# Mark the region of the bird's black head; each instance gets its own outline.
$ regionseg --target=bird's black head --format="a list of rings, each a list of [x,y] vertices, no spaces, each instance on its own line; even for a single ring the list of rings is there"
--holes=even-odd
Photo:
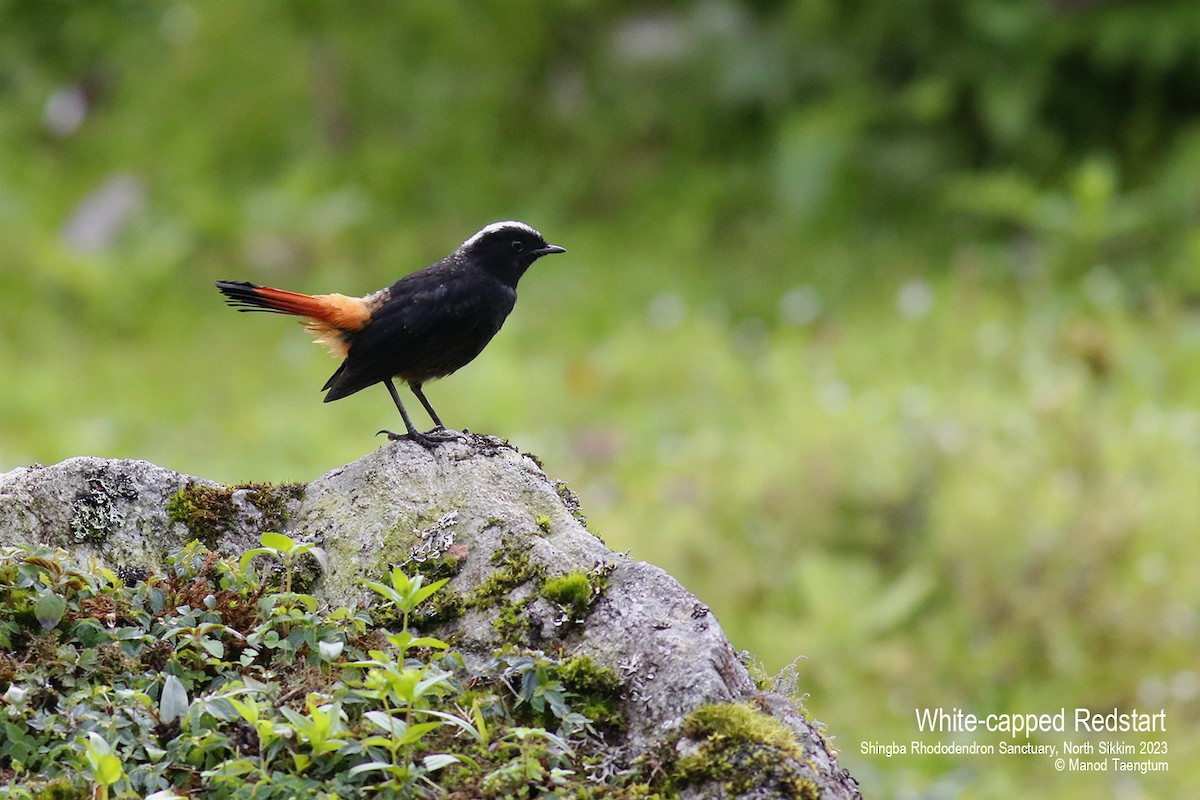
[[[464,242],[457,251],[459,258],[475,265],[494,275],[507,284],[514,287],[519,279],[534,261],[545,255],[566,252],[564,248],[547,243],[537,230],[521,222],[505,221],[488,225]]]

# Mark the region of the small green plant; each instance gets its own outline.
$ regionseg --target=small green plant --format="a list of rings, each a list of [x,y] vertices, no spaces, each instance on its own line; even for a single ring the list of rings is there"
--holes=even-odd
[[[439,591],[449,580],[444,578],[425,586],[423,576],[419,575],[410,578],[398,567],[394,567],[390,574],[390,585],[372,581],[364,581],[363,585],[374,591],[401,614],[402,625],[401,636],[408,635],[410,618],[418,606]],[[435,639],[406,640],[403,646],[398,645],[403,653],[410,647],[430,646],[445,650],[446,645]]]
[[[342,708],[341,701],[323,702],[324,698],[312,693],[306,699],[306,715],[287,707],[280,708],[281,712],[291,725],[299,743],[306,745],[310,752],[293,752],[292,757],[298,771],[303,772],[313,763],[313,759],[337,752],[349,743],[349,730],[345,723],[346,715]]]
[[[350,771],[355,775],[378,772],[387,777],[374,788],[407,789],[419,782],[432,786],[429,774],[462,761],[464,757],[443,753],[425,755],[417,762],[416,751],[426,737],[445,725],[451,725],[468,734],[477,742],[483,742],[483,735],[472,723],[458,715],[433,708],[434,702],[454,690],[452,674],[427,663],[408,664],[407,653],[417,648],[447,650],[446,643],[431,637],[416,637],[409,630],[410,617],[419,605],[433,596],[448,580],[442,579],[426,585],[421,575],[409,577],[399,568],[392,568],[388,584],[371,581],[363,582],[399,612],[402,628],[400,632],[386,634],[386,639],[397,651],[396,657],[379,650],[370,650],[368,660],[349,662],[345,666],[366,669],[365,677],[351,683],[360,695],[381,702],[382,710],[366,712],[364,718],[382,732],[363,741],[366,746],[386,749],[389,758],[360,764]]]
[[[261,534],[261,546],[250,550],[243,554],[239,563],[239,570],[249,575],[254,559],[261,555],[267,555],[275,558],[282,562],[283,579],[281,588],[284,593],[291,593],[294,573],[299,560],[308,554],[317,560],[323,570],[328,568],[328,557],[324,550],[315,544],[304,542],[298,542],[283,534],[268,532]]]
[[[482,783],[483,788],[493,796],[512,797],[530,796],[536,790],[532,787],[544,787],[548,790],[561,789],[575,773],[564,765],[571,763],[572,749],[564,739],[543,729],[517,726],[498,741],[500,746],[506,748],[515,747],[516,751],[508,762],[484,776]]]
[[[113,753],[111,745],[98,733],[90,731],[83,744],[86,761],[85,773],[94,785],[93,795],[94,800],[107,800],[109,789],[125,776],[120,759]]]
[[[144,575],[131,586],[112,573],[73,565],[64,552],[33,548],[0,548],[0,691],[0,774],[10,779],[0,790],[0,800],[58,797],[249,798],[421,798],[449,790],[482,798],[585,795],[594,721],[580,711],[597,708],[605,673],[593,666],[538,653],[505,653],[474,671],[446,643],[417,629],[418,609],[435,602],[445,583],[395,570],[369,585],[379,601],[372,607],[323,610],[310,595],[286,591],[286,577],[274,593],[251,567],[253,557],[266,556],[290,565],[304,548],[268,537],[252,556],[231,562],[193,541],[168,556],[166,575]]]

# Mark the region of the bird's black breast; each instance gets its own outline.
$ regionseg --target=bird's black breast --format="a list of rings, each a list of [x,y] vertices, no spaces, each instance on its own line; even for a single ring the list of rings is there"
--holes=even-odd
[[[475,358],[500,329],[515,303],[516,291],[483,271],[461,264],[444,262],[406,277],[388,288],[373,313],[370,323],[350,338],[346,360],[324,387],[329,390],[325,401],[334,400],[394,376],[411,383],[419,383],[451,374]]]

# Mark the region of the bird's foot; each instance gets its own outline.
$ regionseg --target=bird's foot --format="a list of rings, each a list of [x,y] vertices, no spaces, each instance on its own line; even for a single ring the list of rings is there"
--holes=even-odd
[[[402,435],[386,429],[378,431],[376,435],[385,434],[390,441],[414,441],[427,449],[432,449],[441,443],[462,439],[462,435],[439,426],[423,434],[413,429]]]

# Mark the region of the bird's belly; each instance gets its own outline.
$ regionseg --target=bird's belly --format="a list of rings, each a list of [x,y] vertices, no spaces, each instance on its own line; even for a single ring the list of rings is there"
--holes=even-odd
[[[472,361],[485,347],[499,330],[499,326],[482,325],[458,331],[453,334],[439,337],[436,346],[427,348],[422,353],[412,354],[404,368],[396,373],[396,377],[410,383],[420,383],[449,375]]]

